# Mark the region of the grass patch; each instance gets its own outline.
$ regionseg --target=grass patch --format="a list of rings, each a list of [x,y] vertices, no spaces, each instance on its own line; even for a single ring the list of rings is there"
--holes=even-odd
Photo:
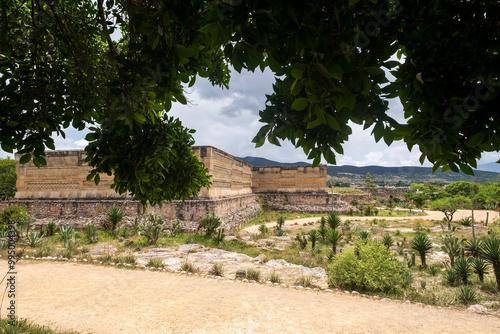
[[[18,320],[14,321],[14,324],[10,324],[10,321],[7,319],[0,319],[0,327],[1,333],[16,334],[79,334],[75,331],[58,331],[50,329],[49,327],[33,324],[24,319],[22,320]]]

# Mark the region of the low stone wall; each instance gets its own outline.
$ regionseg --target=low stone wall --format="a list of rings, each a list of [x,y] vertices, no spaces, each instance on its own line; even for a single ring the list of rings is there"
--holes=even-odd
[[[364,187],[360,188],[356,188],[368,193],[373,197],[378,200],[382,199],[387,200],[389,197],[391,195],[398,198],[402,200],[404,199],[404,194],[408,192],[416,192],[416,190],[408,187]]]
[[[341,195],[322,192],[317,192],[287,193],[267,193],[259,194],[259,201],[262,203],[263,207],[273,210],[282,211],[305,212],[320,213],[329,212],[333,210],[339,212],[345,212],[349,210],[350,205],[341,199]]]
[[[34,226],[42,226],[52,221],[58,225],[69,224],[81,230],[87,223],[101,224],[105,217],[107,211],[113,207],[118,207],[123,210],[125,217],[124,223],[142,218],[143,208],[139,202],[128,200],[65,200],[40,199],[36,200],[15,200],[0,202],[0,210],[13,205],[24,207],[28,209],[30,215],[36,219]],[[180,221],[184,231],[196,231],[197,223],[201,217],[214,213],[221,218],[224,228],[229,229],[235,228],[256,216],[261,209],[256,202],[256,196],[252,194],[222,199],[178,201],[166,202],[162,206],[148,207],[145,213],[154,212],[163,216],[168,226],[172,220]]]

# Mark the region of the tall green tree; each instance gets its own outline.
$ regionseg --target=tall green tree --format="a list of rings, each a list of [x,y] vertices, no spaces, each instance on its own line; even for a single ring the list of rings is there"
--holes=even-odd
[[[460,208],[470,208],[470,202],[464,197],[459,196],[455,197],[445,197],[434,201],[429,204],[433,210],[437,210],[443,212],[445,216],[445,220],[447,221],[448,225],[448,230],[452,229],[451,228],[451,222],[453,218],[454,213]]]
[[[9,158],[5,159],[0,159],[0,200],[5,200],[10,199],[14,197],[16,192],[16,182],[17,178],[16,173],[16,165],[15,160]]]
[[[360,124],[372,131],[376,141],[384,140],[389,146],[394,140],[404,140],[410,149],[416,145],[421,151],[421,163],[426,159],[438,168],[471,174],[481,153],[500,150],[499,116],[500,28],[497,23],[500,3],[486,0],[342,1],[319,0],[291,1],[232,0],[214,1],[202,0],[142,1],[120,0],[3,0],[0,6],[0,140],[2,151],[22,153],[21,164],[32,160],[37,165],[45,164],[44,150],[54,148],[53,133],[64,135],[65,128],[89,129],[87,155],[92,170],[89,177],[99,183],[99,173],[115,173],[113,188],[119,192],[128,191],[144,203],[194,196],[209,183],[207,172],[188,150],[193,143],[191,133],[177,120],[167,117],[173,103],[187,103],[183,89],[194,84],[197,77],[207,77],[215,86],[228,87],[230,64],[237,71],[269,68],[277,78],[260,117],[263,126],[253,140],[258,147],[266,141],[279,146],[281,140],[288,140],[305,152],[316,166],[323,156],[329,163],[335,163],[335,153],[343,154],[343,145],[352,132],[348,122]],[[406,124],[400,124],[387,113],[390,98],[399,98],[404,108]],[[388,83],[389,71],[396,79]]]

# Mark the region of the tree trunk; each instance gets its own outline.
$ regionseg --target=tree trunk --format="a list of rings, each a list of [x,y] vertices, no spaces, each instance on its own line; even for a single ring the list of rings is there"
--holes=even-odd
[[[332,250],[333,254],[336,254],[336,244],[333,244],[332,246]]]
[[[498,264],[493,264],[494,273],[496,278],[497,288],[498,289],[500,290],[500,263],[496,263]]]
[[[453,267],[455,262],[454,260],[454,256],[450,256],[450,259],[451,267]]]
[[[420,254],[422,266],[425,270],[426,268],[426,258],[425,254]]]

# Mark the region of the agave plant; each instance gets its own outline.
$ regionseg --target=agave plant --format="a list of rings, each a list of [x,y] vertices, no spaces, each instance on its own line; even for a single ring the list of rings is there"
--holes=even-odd
[[[492,265],[494,273],[496,278],[497,288],[500,289],[500,240],[496,238],[491,238],[484,241],[480,249],[481,258]]]
[[[461,302],[466,305],[472,303],[474,303],[477,299],[477,294],[470,287],[466,286],[460,286],[460,287],[457,292],[457,299]]]
[[[388,248],[392,247],[394,244],[394,242],[391,236],[389,235],[385,235],[382,240],[383,245],[387,247]]]
[[[339,230],[333,229],[327,231],[326,236],[327,241],[332,245],[332,253],[335,255],[337,251],[337,245],[343,235],[342,234]]]
[[[484,280],[484,276],[489,273],[488,272],[487,270],[489,265],[483,260],[484,259],[471,257],[468,260],[473,270],[478,276],[479,279],[482,283]]]
[[[462,251],[462,246],[458,239],[451,234],[447,234],[443,239],[443,245],[440,249],[444,252],[448,254],[450,261],[451,266],[454,266],[456,257],[460,256],[460,255]]]
[[[312,250],[316,249],[315,248],[316,243],[319,237],[319,233],[316,230],[312,229],[314,230],[309,231],[308,236],[311,243]]]
[[[342,223],[340,217],[336,212],[333,211],[329,213],[327,218],[326,219],[326,223],[327,223],[329,228],[333,230],[339,227],[341,224]]]
[[[471,218],[467,217],[465,217],[460,220],[461,225],[466,226],[467,226],[467,227],[472,225],[472,221]]]
[[[107,214],[106,219],[109,224],[109,229],[114,232],[123,219],[124,215],[123,211],[119,208],[118,207],[114,207],[109,210]]]
[[[412,244],[412,249],[416,251],[419,255],[421,259],[422,266],[425,270],[426,268],[426,255],[431,252],[432,247],[431,243],[427,236],[424,234],[419,234],[413,239]]]
[[[467,252],[470,256],[476,257],[476,258],[480,256],[480,250],[482,245],[482,241],[478,239],[474,238],[468,240],[466,240],[464,244],[464,247]]]
[[[308,240],[304,234],[299,235],[297,232],[295,240],[296,239],[298,242],[301,248],[301,249],[305,249],[305,248],[307,245]]]
[[[72,226],[68,225],[64,226],[60,226],[59,228],[59,232],[64,243],[64,247],[67,248],[68,246],[68,242],[73,238],[74,234],[74,230]]]
[[[371,234],[367,231],[359,231],[358,234],[359,239],[361,240],[365,240],[369,239],[370,235]]]
[[[45,230],[46,236],[52,236],[55,234],[56,228],[56,224],[54,222],[50,222],[45,226]]]
[[[33,230],[35,229],[31,229],[27,235],[27,241],[29,246],[32,247],[36,247],[43,239],[43,234],[38,231]]]
[[[455,265],[453,267],[462,284],[467,285],[468,283],[468,278],[471,272],[470,264],[469,263],[466,259],[462,258],[458,258],[456,261]]]
[[[269,233],[269,229],[265,224],[261,224],[263,225],[260,225],[258,229],[262,236],[267,235]]]

